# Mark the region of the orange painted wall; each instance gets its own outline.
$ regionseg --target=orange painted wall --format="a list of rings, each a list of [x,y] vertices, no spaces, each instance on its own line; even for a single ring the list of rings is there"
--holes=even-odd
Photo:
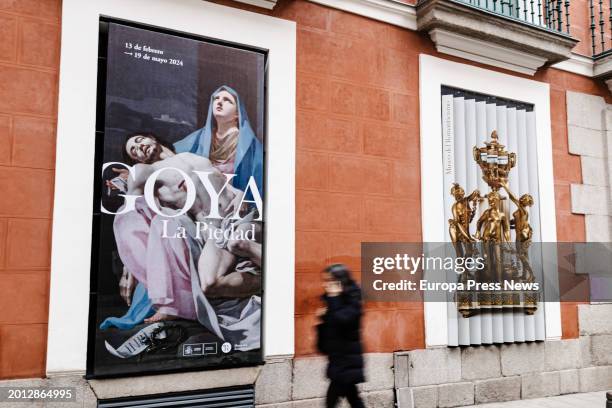
[[[0,378],[35,377],[44,375],[48,311],[48,295],[55,154],[55,137],[58,75],[60,44],[60,0],[37,1],[33,0],[2,0],[0,4],[0,184],[2,191],[0,195]]]
[[[580,41],[573,51],[582,55],[588,56],[592,56],[592,43],[590,27],[590,21],[589,4],[588,0],[575,0],[570,3],[570,32],[573,37],[580,40]]]
[[[293,2],[278,10],[278,15],[298,20],[297,87],[296,272],[296,351],[299,355],[315,353],[313,326],[316,322],[315,313],[321,291],[320,273],[326,264],[338,262],[349,264],[356,273],[360,270],[360,245],[362,241],[421,241],[420,202],[420,169],[418,135],[418,49],[422,48],[419,37],[411,35],[416,41],[406,41],[405,33],[385,24],[375,23],[363,18],[304,2]],[[363,328],[366,350],[387,352],[408,348],[418,348],[424,346],[423,307],[421,303],[403,304],[376,303],[367,305]]]
[[[297,79],[296,282],[296,356],[314,355],[314,328],[321,290],[319,273],[327,263],[343,261],[359,271],[360,242],[365,241],[417,241],[421,239],[420,200],[420,182],[427,182],[427,175],[420,175],[418,73],[418,54],[423,53],[512,74],[516,74],[437,53],[428,36],[337,10],[302,1],[283,2],[272,14],[297,21]],[[542,69],[534,77],[525,77],[550,83],[551,89],[551,115],[554,150],[553,158],[559,241],[585,240],[584,217],[570,213],[569,184],[581,182],[580,158],[569,154],[567,138],[565,90],[601,95],[611,100],[607,88],[600,82],[555,69]],[[418,304],[382,304],[367,304],[363,332],[367,351],[386,352],[424,347],[423,308]],[[564,337],[577,337],[576,304],[563,304],[562,319]]]

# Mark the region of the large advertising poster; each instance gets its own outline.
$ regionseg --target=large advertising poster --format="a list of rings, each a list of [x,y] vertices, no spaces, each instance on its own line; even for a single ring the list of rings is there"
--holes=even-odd
[[[89,377],[97,377],[255,364],[262,361],[261,337],[264,210],[265,52],[203,39],[111,22],[102,22],[101,27],[100,65],[96,157],[96,194],[94,209],[88,372]]]

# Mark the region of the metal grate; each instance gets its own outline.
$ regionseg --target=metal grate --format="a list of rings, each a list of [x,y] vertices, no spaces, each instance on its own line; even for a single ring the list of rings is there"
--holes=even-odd
[[[132,398],[126,398],[102,400],[98,400],[98,408],[123,408],[128,407],[133,408],[184,407],[194,408],[198,407],[207,408],[217,407],[246,408],[254,408],[254,388],[251,386],[247,388],[239,388],[209,390],[186,394],[184,393],[171,395],[167,394],[143,396]]]
[[[612,54],[612,0],[604,2],[603,0],[589,0],[589,9],[591,40],[591,45],[593,56],[596,59],[604,58]]]
[[[491,14],[549,31],[567,36],[570,36],[570,0],[525,0],[453,0],[453,1],[465,4]],[[423,3],[428,0],[419,0],[419,3]]]

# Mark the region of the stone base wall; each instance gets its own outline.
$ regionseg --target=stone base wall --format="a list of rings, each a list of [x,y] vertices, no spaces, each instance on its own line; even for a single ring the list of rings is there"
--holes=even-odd
[[[257,381],[255,390],[257,407],[289,407],[296,408],[325,407],[325,402],[324,398],[327,390],[328,382],[325,376],[327,362],[325,357],[310,357],[269,364],[265,364]],[[365,355],[365,371],[367,382],[357,386],[367,407],[388,408],[394,407],[395,398],[394,391],[394,357],[392,353],[371,353]]]
[[[579,339],[455,348],[443,348],[411,351],[395,354],[395,377],[396,395],[399,408],[423,408],[456,407],[477,404],[535,398],[575,393],[607,390],[612,388],[612,304],[579,305],[580,335]]]
[[[468,347],[438,348],[392,353],[373,353],[365,355],[367,382],[358,386],[367,407],[387,408],[417,408],[456,407],[484,403],[506,401],[612,389],[612,304],[579,305],[580,338],[567,340]],[[39,379],[3,381],[0,386],[22,386],[45,387],[69,386],[77,389],[77,403],[51,404],[55,408],[74,407],[95,408],[97,399],[111,398],[223,387],[255,383],[256,406],[260,408],[323,408],[328,383],[325,377],[326,359],[322,357],[298,358],[278,358],[269,360],[262,367],[257,367],[139,377],[87,381],[78,375]],[[46,406],[41,403],[27,405],[34,407]]]
[[[77,391],[77,402],[46,404],[42,403],[30,403],[27,407],[80,408],[96,408],[98,399],[105,399],[172,392],[228,387],[255,383],[256,407],[288,407],[297,408],[324,407],[328,382],[325,377],[326,359],[321,357],[298,359],[271,359],[264,366],[221,370],[99,380],[86,380],[80,375],[69,375],[43,379],[32,379],[0,381],[0,386],[27,387],[75,387]],[[359,385],[359,390],[368,407],[393,408],[395,403],[393,361],[393,353],[372,353],[365,356],[367,382]],[[24,403],[14,403],[15,408],[24,408]],[[9,408],[14,405],[1,403],[0,406]]]
[[[590,349],[589,337],[584,337],[578,340],[571,340],[513,345],[485,346],[456,349],[421,350],[398,355],[397,359],[404,359],[415,366],[410,367],[408,376],[415,380],[400,384],[396,391],[399,408],[422,408],[455,407],[477,404],[554,396],[582,392],[600,391],[612,388],[612,365],[587,365],[581,361],[576,363],[574,353],[579,349]],[[430,371],[443,371],[444,359],[451,360],[457,368],[447,372],[455,381],[435,384],[436,380],[429,379],[435,383],[424,385],[411,385],[424,383],[419,378],[431,378]],[[609,338],[605,347],[603,340],[599,345],[608,349],[608,359],[612,346],[612,342]],[[501,368],[501,375],[493,376]],[[493,365],[494,371],[487,371]],[[486,359],[486,364],[478,365]]]
[[[52,387],[72,387],[76,388],[76,402],[56,402],[52,403],[36,402],[0,402],[1,408],[44,408],[48,407],[59,408],[93,408],[97,407],[97,399],[95,394],[87,382],[82,376],[76,375],[66,375],[52,378],[36,379],[5,380],[0,382],[0,387],[37,387],[41,388]]]

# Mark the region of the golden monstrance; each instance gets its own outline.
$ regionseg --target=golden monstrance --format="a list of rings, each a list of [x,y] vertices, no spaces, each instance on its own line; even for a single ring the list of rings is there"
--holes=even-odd
[[[493,130],[490,142],[485,142],[484,147],[473,147],[473,157],[481,170],[483,179],[491,190],[483,197],[478,189],[466,196],[464,190],[458,183],[454,183],[450,192],[455,200],[451,208],[452,217],[449,221],[449,232],[457,257],[480,257],[484,259],[484,268],[477,270],[469,270],[461,274],[460,281],[466,285],[469,279],[484,284],[500,283],[504,288],[504,281],[531,283],[535,281],[534,275],[529,262],[529,249],[532,238],[532,228],[529,222],[528,208],[534,204],[531,194],[524,194],[519,198],[509,189],[508,178],[510,172],[517,162],[516,153],[505,151],[505,146],[499,143],[497,132]],[[456,293],[457,309],[467,318],[482,309],[500,309],[511,308],[524,310],[528,314],[533,314],[537,308],[538,293],[533,291],[501,290],[492,291],[478,290],[461,290]],[[504,203],[508,197],[517,209],[511,215],[509,210]],[[477,212],[481,214],[477,220],[474,234],[470,229],[470,225]],[[511,242],[512,228],[516,236],[513,246]],[[486,199],[487,208],[480,208]]]

